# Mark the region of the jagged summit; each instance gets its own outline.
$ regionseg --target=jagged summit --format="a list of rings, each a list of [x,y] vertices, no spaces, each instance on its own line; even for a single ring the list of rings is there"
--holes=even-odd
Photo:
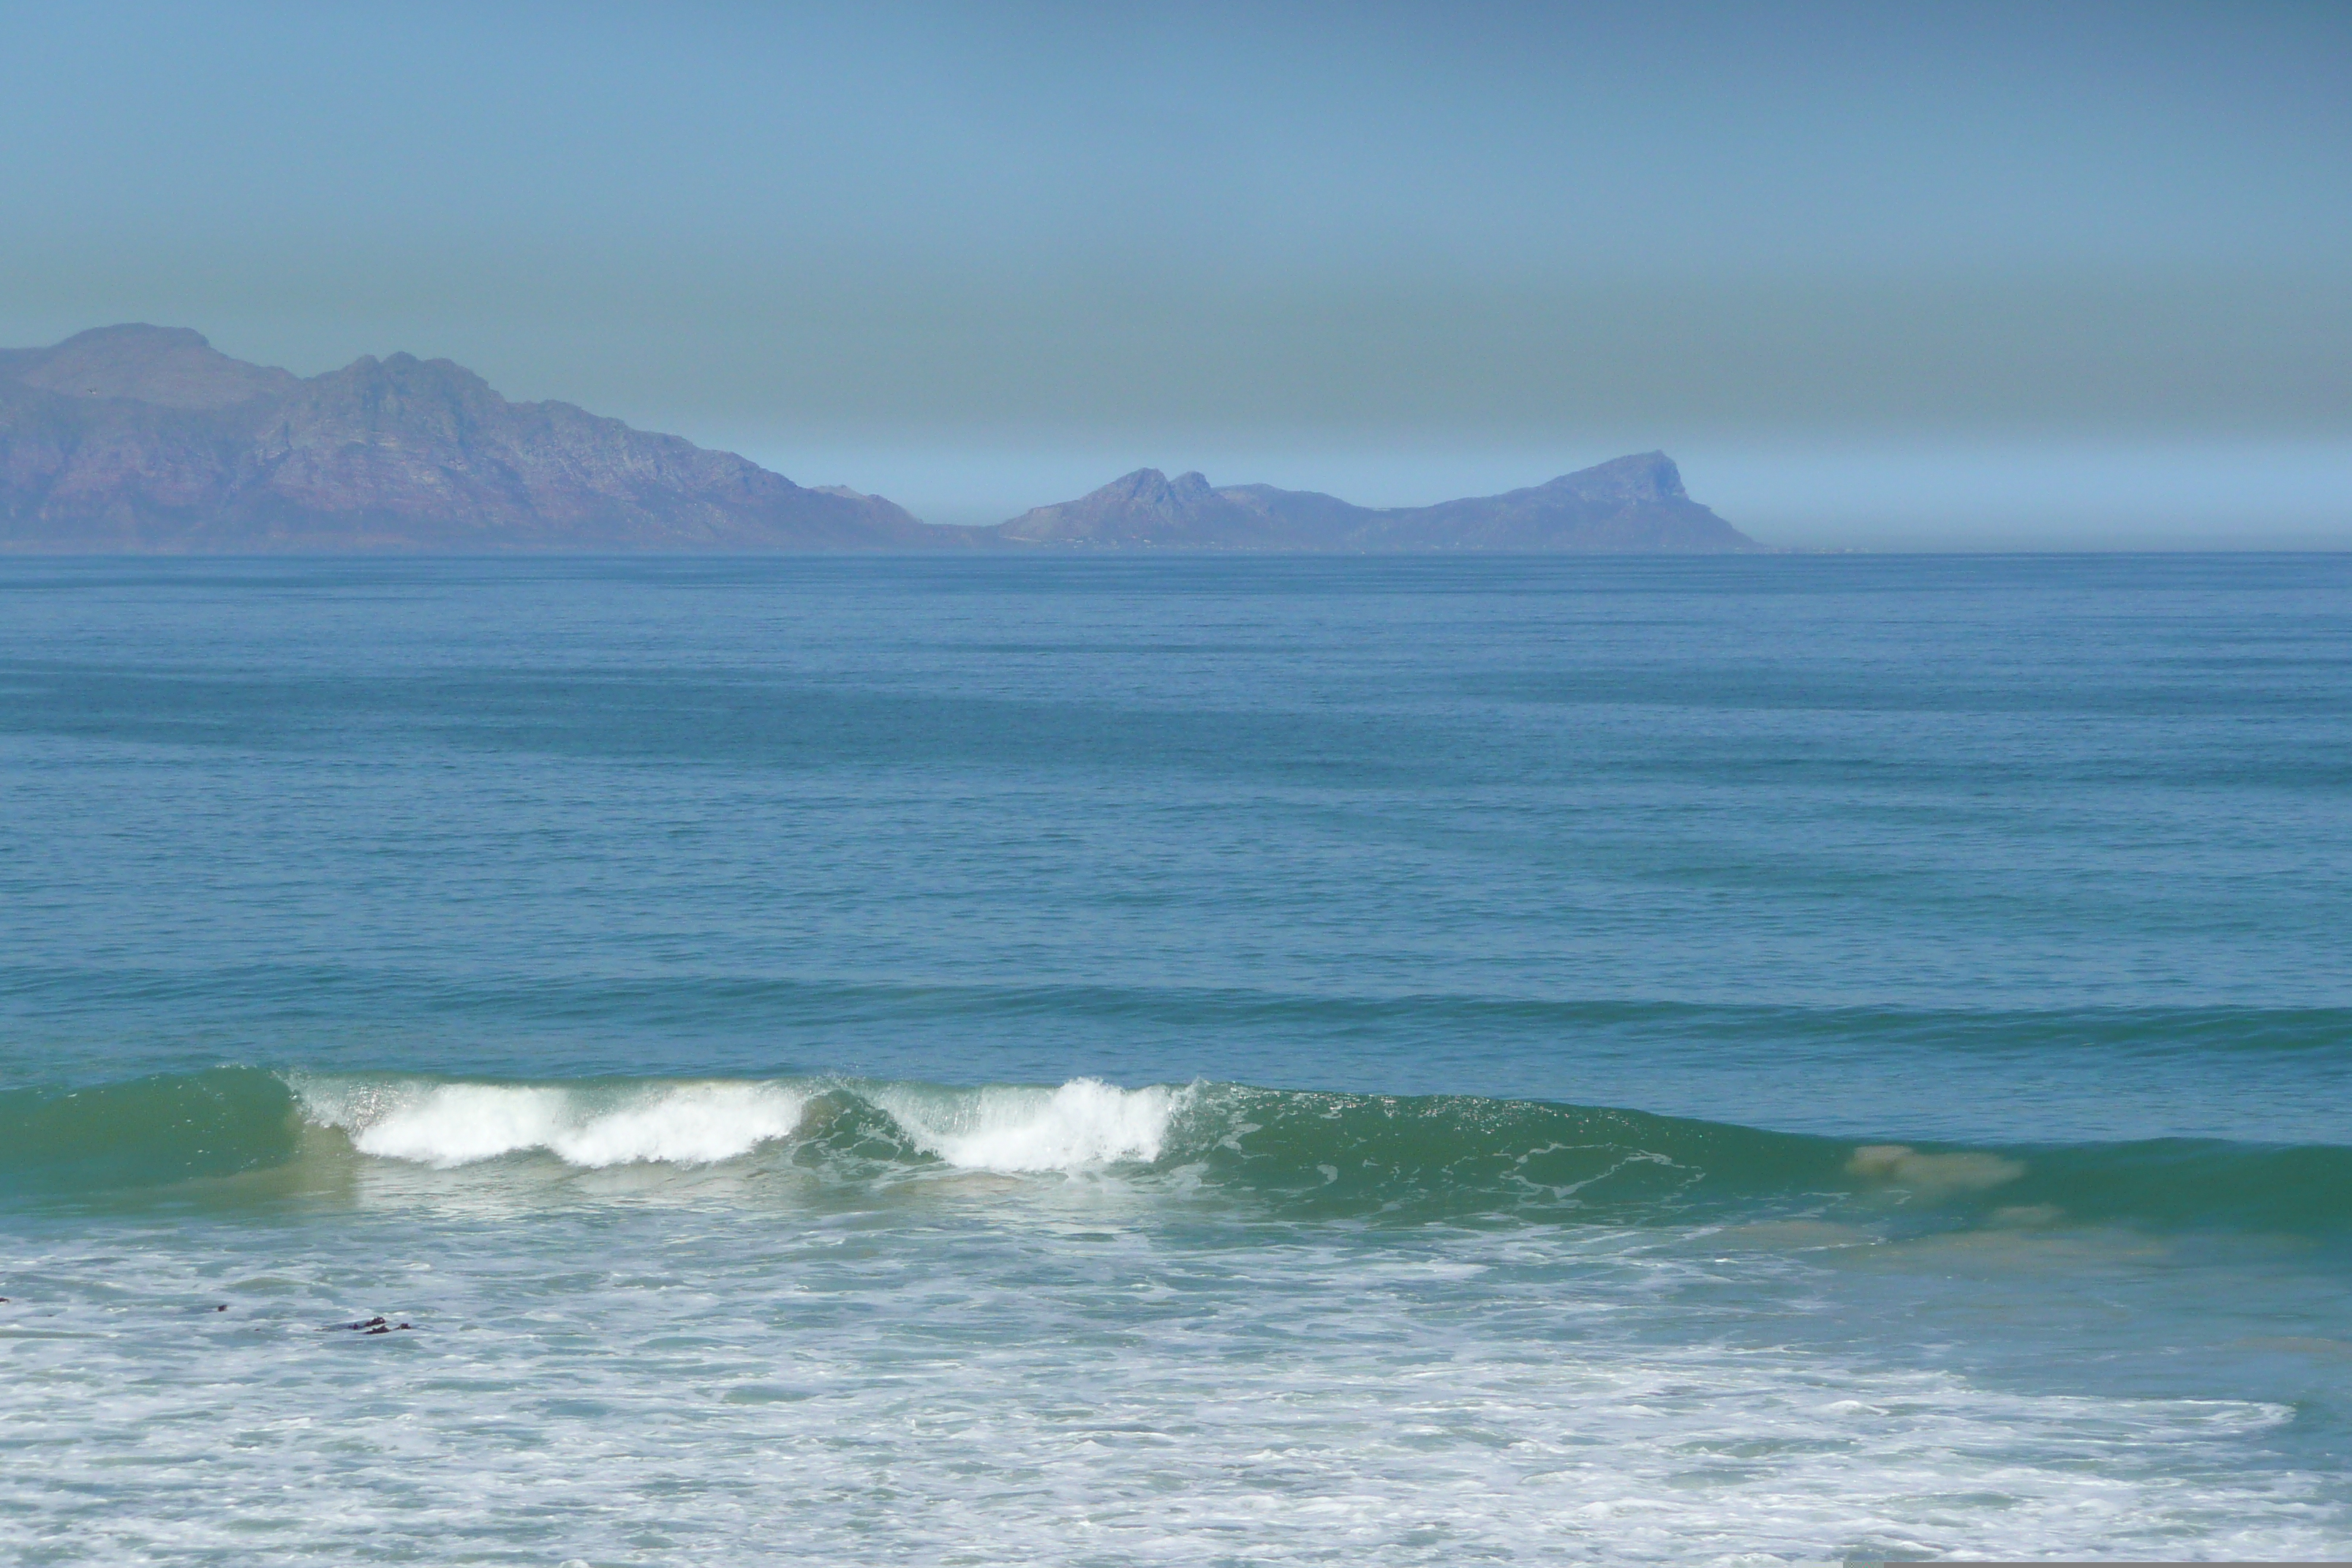
[[[473,550],[852,550],[970,547],[978,531],[929,528],[889,501],[843,489],[806,489],[740,457],[626,426],[563,403],[513,403],[451,360],[372,355],[309,380],[226,356],[188,330],[133,324],[88,331],[48,349],[0,352],[0,548],[65,551]]]
[[[1005,540],[1024,543],[1185,548],[1237,547],[1235,541],[1247,541],[1258,547],[1280,547],[1270,534],[1261,540],[1265,521],[1245,505],[1213,489],[1202,474],[1191,470],[1171,480],[1156,468],[1139,468],[1076,500],[1034,510],[1003,525],[996,532]]]
[[[1367,509],[1317,492],[1293,491],[1260,485],[1213,488],[1197,472],[1169,480],[1158,469],[1141,468],[1073,501],[1034,510],[1000,526],[999,535],[1015,543],[1064,546],[1380,552],[1446,551],[1635,552],[1708,552],[1755,550],[1756,543],[1687,496],[1674,461],[1661,451],[1623,457],[1526,489],[1420,508]]]

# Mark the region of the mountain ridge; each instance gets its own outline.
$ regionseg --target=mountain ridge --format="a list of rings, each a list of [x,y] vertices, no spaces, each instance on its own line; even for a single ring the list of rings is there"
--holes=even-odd
[[[1287,490],[1266,485],[1213,487],[1196,471],[1170,479],[1158,469],[1138,469],[1072,501],[1034,509],[998,527],[1006,539],[1039,546],[1402,552],[1470,551],[1520,552],[1743,552],[1764,548],[1686,495],[1675,463],[1662,451],[1630,455],[1518,490],[1408,508],[1364,508],[1320,492]]]
[[[1363,508],[1327,494],[1254,484],[1213,488],[1201,473],[1137,469],[1078,499],[1033,510],[992,529],[927,525],[888,500],[838,486],[803,487],[745,458],[554,401],[513,403],[468,369],[446,359],[367,355],[311,378],[231,358],[191,329],[132,323],[89,330],[47,348],[0,350],[0,551],[104,553],[397,551],[1000,551],[1062,548],[1309,552],[1738,552],[1762,548],[1686,495],[1675,463],[1661,451],[1630,456],[1517,490],[1412,508]]]
[[[454,361],[369,355],[310,379],[231,359],[190,330],[134,324],[88,331],[49,349],[0,352],[0,548],[102,552],[385,550],[864,550],[970,548],[970,531],[934,529],[879,496],[801,487],[743,458],[555,402],[511,403]]]

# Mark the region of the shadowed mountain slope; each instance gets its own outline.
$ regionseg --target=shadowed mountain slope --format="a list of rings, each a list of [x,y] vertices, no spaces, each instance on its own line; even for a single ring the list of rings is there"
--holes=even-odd
[[[889,501],[847,490],[804,489],[741,458],[628,426],[563,403],[509,403],[472,373],[448,361],[369,357],[309,380],[224,356],[192,331],[131,325],[89,331],[50,349],[0,351],[0,548],[67,552],[350,550],[897,550],[971,546],[980,531],[928,527]]]
[[[1157,469],[1139,469],[1076,500],[1034,510],[1000,526],[997,533],[1015,543],[1091,547],[1370,552],[1485,551],[1506,552],[1722,552],[1757,550],[1761,547],[1685,494],[1676,467],[1664,452],[1621,458],[1528,489],[1417,508],[1368,509],[1320,493],[1255,485],[1213,488],[1197,472],[1169,479]]]

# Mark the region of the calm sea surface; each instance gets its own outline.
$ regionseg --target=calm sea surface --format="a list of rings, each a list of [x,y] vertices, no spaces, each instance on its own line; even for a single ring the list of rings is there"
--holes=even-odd
[[[2352,1556],[2352,556],[2015,558],[0,562],[0,1558],[28,1563],[1428,1563]]]

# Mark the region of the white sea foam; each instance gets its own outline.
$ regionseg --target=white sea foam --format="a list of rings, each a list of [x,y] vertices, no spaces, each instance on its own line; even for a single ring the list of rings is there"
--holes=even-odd
[[[810,1096],[804,1090],[774,1083],[703,1082],[626,1088],[459,1084],[403,1086],[318,1080],[296,1085],[306,1113],[313,1121],[343,1129],[362,1153],[449,1168],[527,1151],[543,1150],[575,1166],[595,1168],[635,1163],[703,1165],[740,1156],[764,1142],[789,1136],[799,1127]]]
[[[872,1099],[918,1146],[959,1167],[1008,1173],[1072,1172],[1122,1162],[1150,1162],[1159,1158],[1185,1092],[1158,1086],[1129,1089],[1083,1078],[1050,1089],[1006,1086],[952,1092],[897,1086],[875,1091]]]
[[[2296,1441],[2297,1410],[2265,1399],[2148,1395],[2099,1368],[1982,1345],[1992,1376],[1916,1364],[1910,1326],[1883,1310],[1888,1269],[1929,1285],[1946,1265],[1893,1248],[1868,1270],[1794,1268],[1767,1254],[1675,1256],[1648,1237],[1562,1230],[1306,1229],[1255,1238],[1223,1228],[941,1225],[938,1210],[879,1206],[843,1227],[714,1208],[683,1227],[665,1209],[405,1210],[297,1227],[192,1215],[169,1231],[0,1233],[0,1278],[40,1304],[0,1382],[0,1424],[36,1436],[0,1467],[0,1559],[97,1563],[654,1561],[1182,1565],[1231,1559],[1286,1567],[1442,1568],[1466,1563],[1781,1564],[1910,1557],[2334,1560],[2352,1549],[2352,1508],[2328,1445]],[[2187,1344],[2179,1259],[2108,1279]],[[1993,1316],[1997,1333],[2024,1340],[2043,1307],[2074,1310],[2062,1270]],[[417,1331],[376,1341],[319,1327],[388,1310]],[[2270,1347],[2261,1356],[2301,1355],[2326,1410],[2341,1383],[2326,1351]],[[2210,1366],[2201,1381],[2228,1387],[2241,1358]]]
[[[306,1079],[294,1085],[308,1119],[343,1130],[362,1154],[450,1168],[528,1151],[550,1152],[572,1165],[592,1168],[635,1163],[704,1164],[733,1158],[798,1131],[815,1086],[762,1082],[704,1082],[637,1087],[394,1083]],[[1011,1173],[1068,1172],[1159,1157],[1184,1092],[1156,1086],[1128,1090],[1093,1079],[1076,1079],[1054,1089],[1014,1087],[950,1089],[914,1085],[883,1085],[864,1091],[915,1146],[961,1168]]]

